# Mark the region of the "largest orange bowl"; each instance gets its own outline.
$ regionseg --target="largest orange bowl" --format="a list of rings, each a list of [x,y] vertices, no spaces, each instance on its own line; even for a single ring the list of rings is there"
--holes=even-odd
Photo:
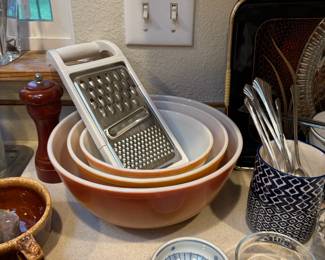
[[[171,101],[179,103],[189,104],[205,111],[220,120],[227,129],[229,137],[229,145],[221,167],[217,170],[201,178],[181,184],[163,187],[147,188],[125,188],[99,184],[83,179],[79,176],[78,169],[67,152],[66,138],[70,129],[79,119],[78,113],[73,113],[60,122],[53,131],[48,142],[48,152],[50,160],[66,186],[69,190],[81,204],[95,215],[104,220],[113,224],[125,227],[134,228],[154,228],[172,225],[183,221],[196,215],[213,200],[231,173],[240,154],[242,149],[242,137],[240,132],[236,125],[224,114],[210,107],[198,102],[182,98],[177,98],[173,97]],[[165,96],[156,96],[154,100],[170,100]]]

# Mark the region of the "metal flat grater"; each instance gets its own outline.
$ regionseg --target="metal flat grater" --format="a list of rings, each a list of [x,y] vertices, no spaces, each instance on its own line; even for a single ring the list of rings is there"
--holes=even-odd
[[[174,147],[164,130],[154,116],[140,91],[139,92],[135,83],[127,71],[126,67],[121,65],[111,67],[101,68],[97,71],[88,73],[84,71],[80,76],[79,73],[70,76],[73,81],[77,91],[81,92],[85,102],[91,107],[92,112],[96,117],[101,127],[104,131],[115,152],[125,168],[144,169],[148,169],[164,167],[166,163],[171,164],[177,159]]]
[[[178,165],[187,161],[186,156],[179,145],[177,141],[161,118],[149,97],[140,83],[128,62],[116,45],[105,41],[99,41],[90,43],[66,47],[56,50],[49,51],[49,56],[52,60],[52,64],[55,66],[87,128],[104,158],[115,166],[133,169],[152,169]],[[96,60],[85,61],[86,57],[99,55],[103,50],[112,54],[107,58],[107,52],[104,58]],[[75,62],[76,59],[82,62]]]

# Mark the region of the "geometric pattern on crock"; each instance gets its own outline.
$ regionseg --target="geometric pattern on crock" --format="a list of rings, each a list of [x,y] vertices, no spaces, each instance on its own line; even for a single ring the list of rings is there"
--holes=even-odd
[[[304,178],[282,173],[267,165],[257,156],[255,163],[255,169],[251,185],[252,190],[259,198],[264,203],[272,205],[288,212],[299,214],[305,211],[311,212],[311,214],[319,209],[323,200],[325,181],[325,177],[310,177]]]
[[[284,234],[289,236],[303,243],[307,242],[311,237],[314,231],[317,221],[317,215],[310,214],[310,211],[299,211],[299,215],[297,212],[293,211],[288,212],[283,207],[283,209],[267,204],[260,200],[251,189],[248,196],[246,218],[247,223],[250,229],[255,232],[262,231],[272,231]]]
[[[325,177],[298,177],[280,172],[270,167],[263,162],[257,154],[255,164],[255,168],[251,182],[247,205],[246,219],[249,226],[253,231],[261,231],[265,230],[279,232],[290,236],[302,242],[306,242],[313,233],[319,213],[321,203],[323,202],[324,196]]]

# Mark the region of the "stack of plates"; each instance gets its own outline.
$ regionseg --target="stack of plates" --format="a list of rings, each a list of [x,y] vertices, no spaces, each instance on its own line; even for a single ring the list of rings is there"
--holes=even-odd
[[[149,228],[166,226],[183,221],[199,213],[217,194],[233,169],[242,149],[242,137],[237,127],[227,116],[212,108],[196,101],[177,97],[165,96],[153,96],[152,99],[171,130],[189,158],[189,162],[179,166],[162,169],[142,170],[116,168],[102,159],[90,136],[76,112],[72,114],[59,123],[52,133],[48,145],[48,151],[51,162],[61,177],[67,187],[82,204],[100,218],[117,225],[135,228]]]

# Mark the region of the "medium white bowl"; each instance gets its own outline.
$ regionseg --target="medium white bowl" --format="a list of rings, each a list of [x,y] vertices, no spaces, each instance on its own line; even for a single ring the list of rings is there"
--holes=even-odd
[[[99,217],[108,222],[125,227],[136,228],[150,228],[161,227],[175,224],[190,218],[197,214],[213,200],[224,184],[232,171],[239,156],[242,150],[242,136],[237,126],[224,114],[204,104],[194,101],[182,98],[170,97],[171,101],[181,104],[190,104],[190,107],[198,109],[207,113],[220,121],[226,127],[229,137],[229,143],[226,154],[221,166],[218,170],[208,169],[209,174],[195,180],[180,184],[165,187],[149,188],[125,188],[99,184],[86,180],[81,177],[78,169],[68,153],[66,141],[68,133],[73,125],[81,119],[76,112],[72,114],[60,122],[51,133],[48,143],[48,154],[51,162],[63,181],[67,188],[83,206]],[[169,97],[163,96],[155,96],[154,99],[168,99]]]
[[[98,183],[123,187],[156,187],[172,185],[186,182],[203,176],[218,168],[226,151],[228,144],[228,135],[224,127],[220,128],[216,124],[211,130],[215,141],[213,147],[213,152],[210,156],[212,159],[207,163],[209,167],[202,166],[197,168],[202,168],[202,171],[194,169],[180,174],[162,177],[150,178],[139,178],[125,177],[111,174],[107,171],[100,171],[88,165],[87,160],[81,150],[79,138],[84,128],[82,121],[72,128],[69,134],[67,143],[69,152],[74,161],[78,167],[83,178]]]
[[[115,175],[134,178],[145,178],[169,176],[185,172],[204,164],[208,157],[213,145],[213,137],[209,129],[201,122],[189,116],[176,112],[165,110],[158,110],[182,148],[190,161],[177,167],[171,167],[163,169],[141,170],[135,170],[116,168],[112,165],[104,161],[101,155],[91,137],[87,129],[83,130],[80,137],[80,147],[88,162],[91,166],[99,170]]]

